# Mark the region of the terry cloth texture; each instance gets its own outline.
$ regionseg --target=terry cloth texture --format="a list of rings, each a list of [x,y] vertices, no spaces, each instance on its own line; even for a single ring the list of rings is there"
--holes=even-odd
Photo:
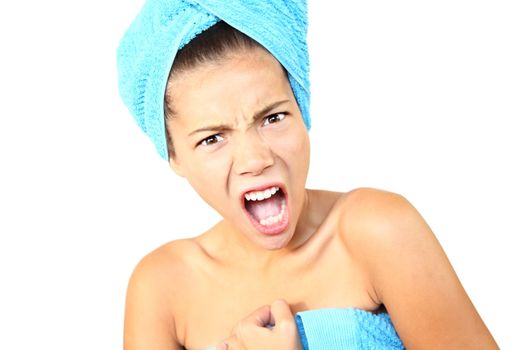
[[[310,98],[309,61],[306,37],[307,33],[307,7],[306,0],[223,0],[146,0],[141,10],[121,40],[117,54],[120,94],[138,124],[153,142],[158,152],[164,159],[168,159],[164,119],[164,95],[169,73],[177,52],[185,45],[199,34],[221,20],[257,41],[271,53],[286,69],[290,83],[307,128],[310,128],[309,104]]]
[[[349,349],[362,350],[398,350],[405,349],[395,330],[388,314],[384,313],[378,315],[363,310],[351,308],[334,308],[332,309],[323,309],[300,312],[295,316],[296,322],[303,347],[304,350],[319,350],[323,349],[338,350],[345,350]]]

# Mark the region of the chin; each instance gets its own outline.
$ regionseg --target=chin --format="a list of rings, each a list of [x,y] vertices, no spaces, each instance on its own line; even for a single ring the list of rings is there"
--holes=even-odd
[[[283,248],[287,247],[293,236],[289,227],[288,229],[279,234],[271,236],[258,236],[254,243],[258,246],[266,250],[273,251],[279,250]]]

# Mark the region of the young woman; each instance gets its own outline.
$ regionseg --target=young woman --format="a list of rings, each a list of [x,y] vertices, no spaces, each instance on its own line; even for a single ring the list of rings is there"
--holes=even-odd
[[[138,265],[129,282],[125,320],[125,350],[202,349],[215,345],[220,349],[301,349],[305,344],[304,329],[294,316],[298,312],[334,309],[361,310],[373,316],[388,314],[400,340],[407,349],[498,349],[496,344],[470,301],[440,245],[424,220],[407,200],[400,195],[379,190],[362,188],[345,193],[305,189],[309,161],[309,138],[297,92],[291,84],[290,73],[263,45],[220,20],[184,45],[177,53],[163,96],[169,165],[179,175],[185,177],[201,197],[222,216],[222,220],[203,234],[191,239],[173,241],[148,254]]]

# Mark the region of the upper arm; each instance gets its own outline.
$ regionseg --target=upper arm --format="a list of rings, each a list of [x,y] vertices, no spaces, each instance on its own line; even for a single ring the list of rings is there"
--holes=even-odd
[[[472,304],[435,236],[418,212],[403,197],[391,193],[375,191],[365,192],[362,196],[360,206],[360,219],[356,227],[354,216],[348,215],[344,224],[344,229],[349,232],[356,252],[362,260],[370,278],[374,294],[378,301],[384,304],[390,315],[397,331],[407,349],[497,349],[497,345]]]
[[[169,308],[167,295],[163,286],[161,273],[158,262],[153,257],[147,257],[138,264],[129,281],[126,299],[126,306],[124,328],[124,350],[177,350],[182,349],[176,338],[174,321]]]

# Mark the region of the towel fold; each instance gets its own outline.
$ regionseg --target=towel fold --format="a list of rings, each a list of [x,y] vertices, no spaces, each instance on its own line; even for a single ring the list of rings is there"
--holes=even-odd
[[[307,128],[310,127],[309,105],[310,97],[309,74],[309,62],[306,38],[307,30],[307,7],[306,0],[230,0],[226,1],[206,0],[146,0],[144,6],[123,37],[118,48],[117,61],[119,76],[119,90],[122,98],[142,130],[150,137],[159,153],[164,159],[168,159],[164,120],[164,93],[169,73],[177,52],[197,35],[221,20],[257,41],[271,53],[283,66],[287,71],[290,83]]]

